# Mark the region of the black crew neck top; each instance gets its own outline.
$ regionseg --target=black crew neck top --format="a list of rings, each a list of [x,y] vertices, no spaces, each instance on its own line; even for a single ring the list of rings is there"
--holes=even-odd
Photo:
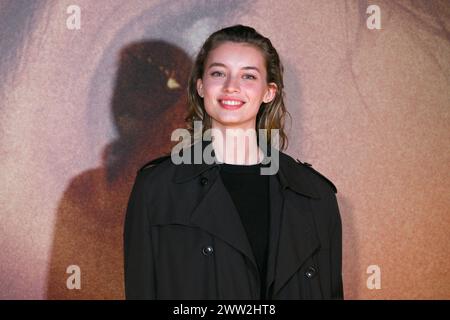
[[[220,172],[222,180],[230,195],[239,213],[259,269],[261,290],[260,300],[264,300],[266,289],[265,285],[266,281],[267,264],[267,251],[269,231],[269,184],[268,175],[261,175],[260,170],[264,165],[261,163],[253,165],[241,165],[220,163]]]

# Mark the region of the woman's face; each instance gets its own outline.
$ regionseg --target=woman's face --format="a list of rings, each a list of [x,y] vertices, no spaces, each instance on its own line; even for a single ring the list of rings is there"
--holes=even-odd
[[[203,98],[206,111],[212,119],[212,127],[221,129],[228,128],[255,129],[257,116],[261,103],[268,103],[274,99],[276,91],[276,83],[267,84],[266,80],[267,72],[264,57],[261,51],[256,47],[246,44],[230,42],[224,42],[208,54],[202,79],[197,79],[197,92]]]

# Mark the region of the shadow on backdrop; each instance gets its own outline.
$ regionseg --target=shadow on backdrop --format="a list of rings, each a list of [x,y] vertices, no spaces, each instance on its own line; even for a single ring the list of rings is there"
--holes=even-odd
[[[129,195],[137,171],[145,162],[171,150],[170,134],[174,129],[183,127],[187,108],[187,82],[192,63],[191,59],[182,49],[162,41],[148,41],[130,44],[120,52],[120,60],[111,107],[118,138],[105,148],[103,158],[103,166],[82,173],[72,179],[59,204],[56,220],[48,279],[47,299],[124,299],[123,272],[123,222]],[[70,265],[77,265],[81,271],[81,290],[70,290],[65,286],[70,274],[65,272]]]

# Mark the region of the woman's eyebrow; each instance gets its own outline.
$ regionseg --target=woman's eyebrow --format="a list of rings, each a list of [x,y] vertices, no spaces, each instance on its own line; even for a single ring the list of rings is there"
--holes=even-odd
[[[226,65],[222,63],[214,62],[209,65],[207,69],[209,69],[215,66],[225,67],[226,69]],[[248,70],[254,70],[258,72],[259,73],[261,73],[259,69],[257,67],[253,66],[244,66],[246,67],[242,67],[241,69]]]

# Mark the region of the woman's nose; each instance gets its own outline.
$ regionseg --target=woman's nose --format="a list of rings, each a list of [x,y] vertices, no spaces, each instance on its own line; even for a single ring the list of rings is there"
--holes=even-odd
[[[224,91],[227,92],[239,92],[240,88],[239,87],[239,82],[237,78],[233,77],[228,77],[225,83],[224,84]]]

